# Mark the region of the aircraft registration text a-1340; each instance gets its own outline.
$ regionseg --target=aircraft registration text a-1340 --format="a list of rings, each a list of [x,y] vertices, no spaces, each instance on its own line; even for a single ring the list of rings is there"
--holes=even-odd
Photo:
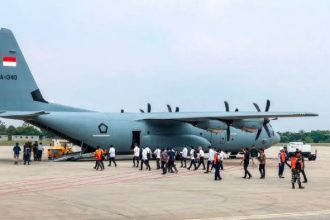
[[[23,120],[33,125],[50,131],[78,145],[94,149],[97,145],[107,149],[111,144],[115,146],[118,153],[126,154],[130,152],[134,143],[152,148],[159,147],[174,147],[179,149],[185,146],[201,146],[205,149],[209,146],[220,147],[226,151],[238,153],[242,146],[253,146],[267,148],[279,142],[280,138],[270,124],[271,120],[287,117],[298,117],[317,116],[317,114],[300,112],[269,112],[271,101],[267,100],[264,112],[255,102],[256,111],[230,111],[229,104],[225,102],[225,112],[181,112],[178,107],[174,110],[168,105],[168,112],[155,113],[151,111],[151,104],[147,105],[147,110],[140,109],[140,113],[128,113],[123,111],[116,113],[105,113],[51,103],[44,99],[34,79],[12,32],[8,29],[2,28],[0,32],[0,54],[2,61],[0,68],[1,77],[0,84],[0,117],[14,119]]]

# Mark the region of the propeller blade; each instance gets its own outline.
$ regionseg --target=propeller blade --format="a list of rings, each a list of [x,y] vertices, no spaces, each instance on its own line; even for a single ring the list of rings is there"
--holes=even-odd
[[[257,134],[255,140],[259,140],[258,139],[260,136],[262,129],[261,127],[259,130],[258,128]]]
[[[179,112],[180,111],[179,107],[176,107],[175,112]]]
[[[168,104],[167,105],[168,111],[171,112],[172,112],[171,106]]]
[[[227,130],[227,141],[230,141],[230,126],[228,123]]]
[[[256,103],[253,103],[253,104],[259,113],[260,112],[261,112],[260,108],[259,107]]]
[[[271,136],[270,132],[267,125],[267,124],[264,124],[263,126],[266,131],[267,134],[270,139]]]
[[[270,107],[270,100],[267,99],[266,105],[265,112],[268,112]]]
[[[229,105],[227,101],[224,102],[225,106],[226,112],[229,112]]]
[[[148,105],[148,113],[152,112],[151,111],[151,104],[150,103],[146,104]]]
[[[139,109],[141,113],[144,113],[144,110],[140,109]]]

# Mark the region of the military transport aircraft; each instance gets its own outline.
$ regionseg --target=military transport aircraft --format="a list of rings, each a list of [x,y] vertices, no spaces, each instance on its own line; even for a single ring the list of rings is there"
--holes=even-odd
[[[250,112],[234,110],[230,111],[228,103],[225,101],[225,112],[180,112],[178,106],[173,112],[171,106],[167,105],[169,112],[151,112],[151,105],[148,104],[147,112],[141,109],[139,113],[127,113],[123,111],[116,113],[104,113],[50,103],[44,99],[31,73],[13,34],[10,30],[3,28],[0,31],[0,56],[2,60],[0,67],[0,117],[5,118],[22,120],[36,126],[50,131],[79,145],[92,149],[99,145],[103,148],[108,148],[110,144],[114,145],[119,153],[125,154],[130,152],[134,143],[152,148],[156,146],[165,147],[173,146],[179,149],[184,146],[201,146],[205,148],[211,145],[217,148],[219,147],[230,152],[239,152],[242,146],[253,146],[267,148],[279,142],[280,138],[270,125],[270,120],[286,117],[318,116],[313,113],[287,112],[269,112],[270,103],[267,99],[265,111],[263,113],[258,105],[253,103],[257,111]]]

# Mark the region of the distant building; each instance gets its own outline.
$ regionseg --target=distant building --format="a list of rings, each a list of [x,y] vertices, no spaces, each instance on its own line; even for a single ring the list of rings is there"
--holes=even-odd
[[[39,136],[27,135],[12,135],[12,141],[32,141],[30,142],[35,141],[39,141],[39,139],[40,141]]]
[[[1,135],[0,133],[0,141],[8,141],[9,139],[8,135]]]

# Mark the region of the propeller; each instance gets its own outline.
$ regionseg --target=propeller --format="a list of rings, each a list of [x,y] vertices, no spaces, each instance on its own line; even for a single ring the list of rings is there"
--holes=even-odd
[[[168,112],[172,112],[172,109],[170,105],[168,104],[167,103]],[[175,112],[179,112],[180,111],[179,107],[176,107],[175,110]]]
[[[231,133],[230,129],[230,125],[231,125],[233,121],[231,120],[225,120],[227,121],[223,121],[227,124],[226,135],[227,133],[227,141],[230,141],[230,133]],[[226,112],[229,112],[230,110],[229,105],[227,101],[224,101],[225,107]],[[235,111],[238,111],[238,109],[235,109]]]
[[[263,125],[262,127],[258,129],[257,134],[255,140],[259,140],[257,139],[259,138],[263,128],[264,128],[269,138],[270,136],[271,138],[271,134],[269,130],[268,125],[270,123],[270,119],[268,118],[264,118]],[[267,99],[266,103],[265,112],[268,112],[270,107],[270,100]],[[253,103],[258,112],[262,112],[261,111],[259,107],[256,103]]]
[[[151,111],[151,104],[149,103],[147,103],[147,112],[150,113]],[[142,109],[139,109],[141,113],[145,113],[146,112]]]

